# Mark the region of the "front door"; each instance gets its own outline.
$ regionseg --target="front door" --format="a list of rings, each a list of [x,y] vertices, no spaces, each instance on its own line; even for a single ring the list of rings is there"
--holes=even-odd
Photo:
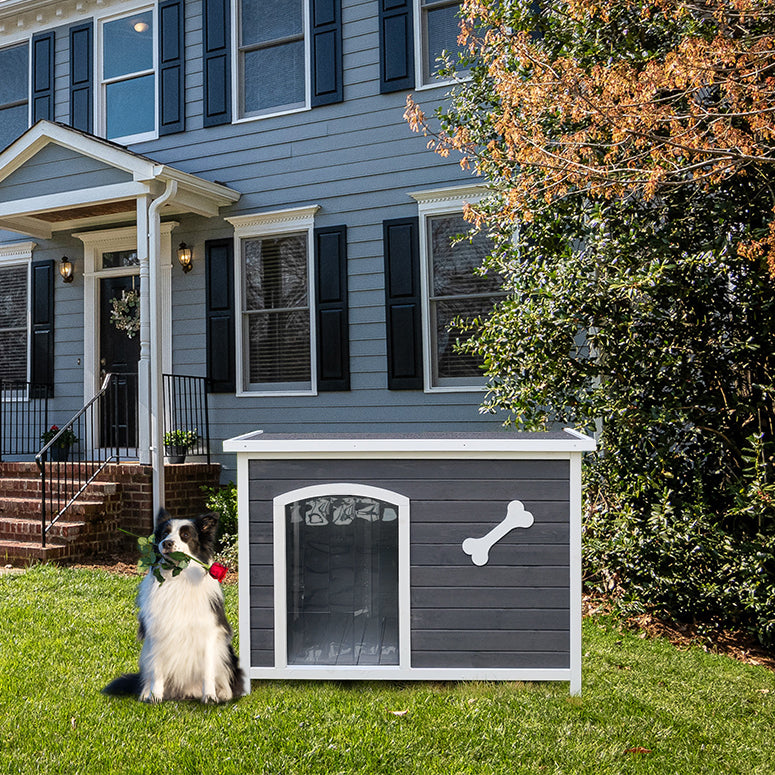
[[[99,279],[99,320],[100,376],[101,382],[107,373],[115,374],[109,400],[103,410],[101,428],[101,442],[103,446],[116,446],[124,448],[137,448],[137,381],[140,344],[139,331],[128,332],[117,327],[111,319],[113,309],[112,300],[122,298],[122,293],[134,290],[139,291],[139,278],[135,276],[113,276]]]

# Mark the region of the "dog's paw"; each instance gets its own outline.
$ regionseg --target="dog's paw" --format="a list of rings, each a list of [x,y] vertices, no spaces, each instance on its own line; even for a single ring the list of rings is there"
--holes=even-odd
[[[204,704],[218,704],[222,701],[214,694],[204,693],[201,698],[201,702]]]
[[[145,703],[152,704],[157,704],[163,702],[163,695],[154,692],[150,689],[145,689],[140,693],[139,698],[140,701]]]

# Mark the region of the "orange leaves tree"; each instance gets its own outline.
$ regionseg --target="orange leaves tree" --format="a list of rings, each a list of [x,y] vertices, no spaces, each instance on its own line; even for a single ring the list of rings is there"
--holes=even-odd
[[[526,429],[561,422],[599,430],[602,453],[588,468],[585,555],[590,582],[615,592],[631,606],[656,605],[678,616],[749,627],[764,641],[775,641],[775,484],[773,480],[775,325],[775,212],[775,4],[769,0],[621,0],[615,4],[598,0],[464,0],[461,40],[467,56],[447,69],[460,80],[433,118],[410,96],[405,117],[437,153],[459,155],[461,165],[488,180],[493,196],[467,212],[473,225],[491,234],[496,248],[483,270],[500,273],[509,296],[486,319],[467,322],[472,338],[460,345],[480,358],[490,382],[483,407]]]

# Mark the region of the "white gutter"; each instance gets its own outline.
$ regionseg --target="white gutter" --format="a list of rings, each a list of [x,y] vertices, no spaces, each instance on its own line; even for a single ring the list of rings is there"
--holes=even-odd
[[[177,195],[178,181],[168,180],[164,192],[151,202],[148,211],[149,282],[150,332],[150,446],[153,490],[152,497],[154,525],[158,514],[165,501],[164,455],[163,442],[163,418],[162,371],[161,290],[160,261],[161,246],[160,227],[160,208]]]

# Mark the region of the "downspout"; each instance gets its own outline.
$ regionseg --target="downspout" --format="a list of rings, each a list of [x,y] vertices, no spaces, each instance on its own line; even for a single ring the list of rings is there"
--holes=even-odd
[[[162,356],[160,255],[161,249],[160,226],[160,208],[177,195],[178,183],[169,179],[163,193],[152,201],[148,209],[149,278],[150,328],[150,446],[152,473],[152,497],[154,525],[158,514],[165,501],[164,452],[163,447],[163,425]]]

